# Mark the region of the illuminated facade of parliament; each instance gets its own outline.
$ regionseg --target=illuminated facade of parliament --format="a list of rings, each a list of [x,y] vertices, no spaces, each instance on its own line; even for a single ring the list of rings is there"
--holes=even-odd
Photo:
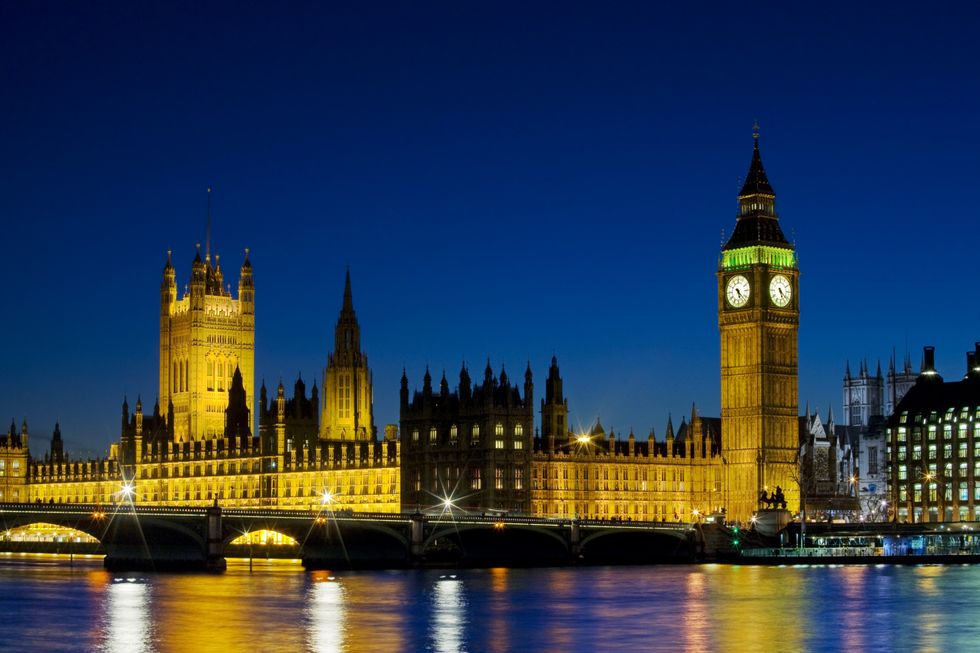
[[[798,435],[797,390],[798,271],[794,249],[782,235],[775,212],[775,195],[763,170],[757,139],[748,176],[739,197],[738,222],[718,261],[718,305],[721,336],[721,418],[701,417],[695,406],[676,429],[669,418],[663,436],[606,433],[597,420],[587,434],[572,432],[557,359],[552,359],[541,400],[536,406],[530,365],[519,385],[487,364],[481,382],[474,383],[465,365],[453,391],[444,375],[436,388],[427,369],[420,390],[410,393],[407,373],[401,379],[400,426],[388,425],[379,440],[373,416],[373,379],[361,342],[348,271],[332,352],[328,355],[320,389],[298,379],[289,398],[281,381],[271,396],[263,384],[254,403],[255,286],[247,249],[240,269],[237,298],[225,284],[219,258],[196,252],[187,291],[178,298],[175,269],[168,254],[161,285],[159,399],[150,412],[123,402],[119,437],[104,460],[73,461],[65,452],[57,426],[44,460],[29,457],[27,424],[0,437],[0,501],[113,503],[123,481],[133,483],[136,503],[154,505],[249,507],[316,508],[328,492],[334,508],[368,512],[412,511],[433,507],[451,496],[461,508],[478,512],[502,510],[527,515],[685,522],[726,508],[730,518],[747,520],[757,508],[760,491],[782,486],[794,511],[800,502],[793,478]],[[535,407],[541,412],[539,430],[535,431]]]

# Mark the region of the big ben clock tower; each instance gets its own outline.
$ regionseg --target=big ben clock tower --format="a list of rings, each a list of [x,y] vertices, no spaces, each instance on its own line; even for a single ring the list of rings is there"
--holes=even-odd
[[[718,306],[721,341],[721,396],[722,448],[725,461],[728,518],[746,521],[759,507],[760,493],[782,488],[790,512],[800,510],[800,487],[798,483],[798,383],[799,273],[795,251],[781,230],[775,207],[775,194],[763,168],[756,127],[753,154],[747,178],[738,197],[739,208],[735,230],[722,249],[718,274]]]

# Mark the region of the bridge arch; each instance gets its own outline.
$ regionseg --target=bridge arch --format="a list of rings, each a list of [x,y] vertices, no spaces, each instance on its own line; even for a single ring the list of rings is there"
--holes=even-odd
[[[580,540],[579,551],[584,561],[590,564],[647,564],[652,563],[686,561],[692,558],[694,551],[690,530],[658,529],[615,529],[611,528],[589,533]]]
[[[425,541],[424,552],[426,558],[435,562],[454,562],[462,564],[528,566],[564,564],[570,560],[570,548],[565,533],[555,528],[516,523],[440,523],[434,526]]]
[[[4,513],[0,522],[0,527],[5,533],[27,528],[34,525],[49,525],[80,532],[100,542],[105,538],[105,520],[91,516],[84,518],[69,514],[60,515],[55,513],[49,514],[37,514],[26,512],[24,513]]]

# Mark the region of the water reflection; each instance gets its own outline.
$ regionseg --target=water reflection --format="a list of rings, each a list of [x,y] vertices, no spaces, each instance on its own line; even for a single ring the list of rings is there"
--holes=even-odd
[[[356,653],[363,651],[625,651],[648,650],[717,651],[790,650],[813,651],[973,650],[980,634],[980,565],[935,567],[746,567],[715,565],[654,567],[472,570],[454,573],[429,571],[305,573],[299,565],[280,564],[232,565],[226,574],[118,576],[95,570],[65,569],[48,558],[19,559],[0,566],[0,642],[16,642],[22,650],[160,652],[179,651],[312,651]]]
[[[434,646],[434,650],[443,653],[465,651],[464,636],[466,602],[462,580],[454,577],[441,577],[433,586],[432,613],[430,617],[430,635]]]
[[[150,603],[149,588],[143,579],[129,578],[114,578],[108,586],[106,596],[106,639],[102,649],[108,653],[141,653],[153,650],[151,638]]]
[[[323,653],[336,653],[344,650],[345,630],[346,592],[341,582],[324,572],[318,572],[313,575],[308,608],[310,627],[311,650]]]

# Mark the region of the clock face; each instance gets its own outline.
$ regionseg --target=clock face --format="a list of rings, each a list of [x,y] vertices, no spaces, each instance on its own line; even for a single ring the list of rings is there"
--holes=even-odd
[[[776,275],[771,278],[769,289],[771,299],[774,304],[779,307],[784,307],[788,305],[792,296],[792,287],[788,278],[783,275]]]
[[[738,308],[746,305],[750,296],[750,285],[748,279],[741,275],[737,275],[730,278],[726,287],[726,298],[731,306]]]

